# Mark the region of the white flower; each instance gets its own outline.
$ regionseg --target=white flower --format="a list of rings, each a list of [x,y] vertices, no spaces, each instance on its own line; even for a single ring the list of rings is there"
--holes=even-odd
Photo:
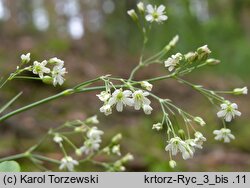
[[[243,94],[245,94],[245,96],[248,92],[248,88],[246,87],[242,87],[244,88],[236,88],[233,90],[234,94],[238,95]]]
[[[173,137],[175,138],[171,138],[168,142],[169,143],[166,147],[165,150],[170,152],[172,156],[173,155],[175,155],[179,152],[182,153],[183,160],[184,158],[185,160],[189,158],[193,157],[193,152],[188,144],[182,140],[182,139],[178,137]]]
[[[60,170],[65,169],[63,168],[67,168],[69,171],[73,171],[74,170],[74,166],[79,165],[78,161],[74,160],[72,157],[68,156],[65,157],[61,159],[61,163],[59,167]]]
[[[89,139],[85,141],[84,144],[80,149],[82,152],[83,154],[84,152],[87,156],[90,152],[91,153],[98,150],[100,146],[100,140],[95,140]]]
[[[102,91],[101,93],[96,95],[101,101],[105,102],[111,97],[110,93],[106,91]]]
[[[47,61],[45,60],[40,63],[37,61],[36,60],[33,64],[33,72],[34,74],[38,74],[40,78],[43,78],[43,74],[46,73],[50,73],[50,69],[46,67],[45,67],[47,63]]]
[[[165,63],[165,67],[168,67],[168,70],[171,72],[178,64],[181,59],[182,61],[182,54],[180,53],[176,53],[178,54],[173,55],[167,59],[164,63]]]
[[[152,110],[154,109],[149,105],[143,105],[143,107],[142,107],[145,114],[150,115]]]
[[[185,140],[186,144],[188,144],[190,149],[191,149],[193,153],[195,152],[195,148],[203,149],[202,148],[202,146],[196,143],[194,139],[187,139],[189,140]]]
[[[64,61],[56,57],[52,58],[48,61],[50,62],[48,63],[55,64],[55,66],[59,66],[63,67],[64,65]]]
[[[107,117],[109,115],[112,114],[112,110],[111,105],[107,104],[103,105],[100,109],[100,112],[104,113]]]
[[[169,162],[169,166],[172,168],[175,168],[177,164],[176,163],[174,160],[170,160]]]
[[[194,141],[197,146],[198,146],[198,148],[202,149],[203,142],[207,141],[206,140],[206,139],[203,135],[203,134],[199,132],[195,132],[194,137],[195,135],[195,137]]]
[[[138,19],[138,17],[134,9],[130,9],[132,10],[128,10],[127,13],[134,21],[137,21]]]
[[[234,115],[241,116],[241,112],[240,112],[236,109],[238,109],[238,107],[236,103],[230,103],[229,101],[225,101],[224,103],[220,105],[221,107],[221,111],[218,112],[217,115],[219,118],[222,117],[224,118],[226,122],[229,122],[236,116]]]
[[[122,112],[123,110],[123,105],[126,106],[126,105],[131,106],[133,106],[133,101],[130,97],[132,93],[130,90],[126,90],[124,91],[121,89],[116,89],[112,94],[111,98],[109,99],[108,104],[111,106],[116,104],[116,109],[118,112]]]
[[[155,123],[157,124],[153,124],[152,129],[156,129],[158,131],[162,129],[162,124],[160,123]]]
[[[63,140],[63,138],[56,134],[53,139],[54,142],[57,143],[61,143]]]
[[[86,119],[86,123],[91,124],[98,124],[99,122],[98,118],[97,120],[97,115],[95,115]]]
[[[205,45],[200,47],[197,49],[197,51],[199,54],[203,54],[203,53],[207,55],[211,53],[211,50],[207,47],[209,46]]]
[[[120,145],[114,145],[111,150],[113,154],[115,154],[119,156],[121,155],[120,149]]]
[[[134,160],[134,158],[132,154],[128,153],[121,159],[122,163],[126,163],[126,162]]]
[[[148,13],[145,18],[148,22],[152,22],[156,21],[156,22],[160,23],[167,20],[169,18],[165,15],[165,6],[163,5],[158,6],[160,7],[154,7],[150,4],[146,6],[147,10],[147,14]]]
[[[30,60],[30,53],[25,54],[27,55],[23,54],[21,55],[21,59],[22,63],[28,63]]]
[[[99,131],[97,127],[93,127],[91,128],[90,129],[87,133],[87,136],[89,139],[101,142],[101,137],[100,139],[101,136],[104,132],[100,130]]]
[[[64,75],[67,73],[65,68],[61,65],[57,65],[59,66],[54,66],[53,68],[52,75],[53,81],[53,85],[56,86],[57,84],[61,85],[63,84],[65,79],[64,80]]]
[[[214,129],[213,134],[217,135],[215,136],[215,140],[220,140],[218,141],[224,140],[224,143],[229,143],[230,141],[230,139],[235,139],[235,137],[232,133],[231,135],[231,130],[229,129],[223,128],[220,130],[215,130]]]
[[[149,91],[151,91],[153,87],[153,85],[146,81],[142,81],[141,84],[142,87]]]
[[[147,92],[143,92],[142,90],[139,90],[135,91],[132,95],[134,103],[134,106],[135,110],[138,110],[144,106],[142,105],[148,105],[152,102],[146,97],[150,94]]]

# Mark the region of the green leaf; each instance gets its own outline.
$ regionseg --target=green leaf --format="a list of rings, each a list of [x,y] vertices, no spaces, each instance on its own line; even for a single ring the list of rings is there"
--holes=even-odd
[[[20,172],[21,170],[20,165],[15,161],[6,161],[1,163],[0,164],[0,172]]]
[[[0,109],[0,113],[1,113],[6,109],[13,103],[16,101],[14,100],[17,100],[20,96],[22,93],[21,91],[20,93],[19,93],[6,104],[2,107]]]

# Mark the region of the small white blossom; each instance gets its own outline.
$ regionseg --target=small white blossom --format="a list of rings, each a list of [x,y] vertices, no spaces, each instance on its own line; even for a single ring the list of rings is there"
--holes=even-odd
[[[194,118],[194,121],[198,123],[202,126],[206,125],[205,121],[200,117],[198,117],[198,116]]]
[[[75,160],[71,157],[69,156],[67,156],[61,159],[61,163],[59,167],[60,170],[64,169],[65,168],[66,168],[70,171],[74,171],[74,166],[79,165],[79,162]]]
[[[84,144],[80,149],[82,152],[83,153],[85,153],[87,155],[94,152],[95,151],[99,150],[100,146],[100,140],[95,140],[89,139],[85,141]]]
[[[132,97],[134,102],[134,106],[135,110],[139,110],[141,108],[145,105],[150,105],[151,101],[146,97],[150,94],[147,92],[143,92],[142,90],[139,90],[135,91],[132,95]]]
[[[165,63],[165,67],[167,67],[170,72],[178,65],[180,60],[182,60],[182,54],[180,53],[176,53],[178,54],[173,55],[167,59],[164,63]]]
[[[153,109],[150,105],[143,105],[143,107],[142,107],[145,114],[150,115]]]
[[[67,73],[65,68],[63,66],[59,65],[58,66],[54,66],[52,71],[53,85],[56,86],[57,84],[62,85],[64,83],[65,79],[64,80],[64,75]]]
[[[141,2],[140,1],[137,5],[137,7],[140,12],[144,12],[145,8],[144,9],[144,4]]]
[[[168,142],[168,144],[165,149],[165,150],[170,152],[172,154],[170,155],[175,155],[179,152],[182,153],[182,156],[185,161],[187,159],[193,157],[193,152],[188,144],[182,140],[182,139],[178,137],[173,137],[175,138],[171,138]]]
[[[185,140],[186,144],[188,144],[190,149],[191,149],[193,153],[195,152],[195,148],[203,149],[202,148],[202,146],[196,143],[194,139],[187,139],[189,140]]]
[[[149,91],[151,91],[153,87],[153,85],[146,81],[142,81],[141,84],[142,87]]]
[[[207,47],[209,46],[205,45],[203,46],[202,46],[197,49],[198,57],[200,59],[207,58],[207,57],[211,52],[211,50]]]
[[[123,105],[126,106],[126,105],[131,106],[133,106],[133,101],[130,97],[132,93],[130,90],[126,90],[124,91],[121,89],[116,89],[112,94],[112,95],[108,102],[109,105],[112,106],[116,104],[116,109],[118,112],[122,112],[123,110]]]
[[[221,110],[217,113],[217,115],[219,118],[222,117],[224,118],[226,122],[229,122],[236,116],[234,115],[241,116],[241,112],[237,111],[238,107],[236,103],[230,103],[229,101],[225,101],[224,103],[219,106],[221,106]]]
[[[57,143],[61,143],[63,140],[64,139],[60,136],[56,134],[53,139],[54,142]]]
[[[132,154],[128,153],[121,159],[122,163],[126,163],[126,162],[134,160],[134,158]]]
[[[97,127],[94,127],[90,128],[90,129],[87,133],[87,137],[92,140],[99,141],[100,143],[101,139],[101,134],[102,136],[104,132],[100,130],[99,131]]]
[[[55,66],[59,66],[63,67],[64,65],[64,61],[56,57],[52,58],[48,61],[50,62],[48,63],[55,64]]]
[[[40,78],[43,78],[43,74],[46,73],[50,73],[50,69],[44,66],[48,65],[47,64],[47,61],[45,60],[40,63],[37,61],[36,60],[33,64],[33,72],[34,74],[38,74]]]
[[[220,140],[218,141],[224,140],[224,143],[229,143],[230,141],[230,139],[235,139],[235,137],[232,133],[231,135],[231,130],[229,129],[223,128],[220,130],[214,130],[213,132],[216,136],[215,135],[215,140]]]
[[[153,21],[160,23],[167,20],[169,18],[165,15],[165,7],[164,5],[160,5],[158,8],[157,6],[153,7],[150,3],[146,8],[147,8],[147,13],[148,13],[145,18],[148,22],[155,22]]]
[[[99,122],[98,118],[97,120],[97,115],[95,115],[86,119],[86,123],[93,124],[98,124]]]
[[[21,55],[21,59],[22,63],[26,63],[30,62],[30,53],[25,54],[27,55],[23,54]]]
[[[238,95],[242,94],[246,95],[248,92],[248,88],[246,87],[242,87],[244,88],[236,88],[233,90],[234,94]]]
[[[128,10],[127,13],[134,21],[138,21],[138,17],[134,9],[130,9],[132,10]]]
[[[105,102],[111,97],[110,93],[106,91],[102,91],[101,93],[96,95],[101,101]]]
[[[103,105],[100,109],[100,112],[104,113],[107,117],[109,115],[112,114],[112,110],[111,105],[107,104]]]
[[[152,129],[156,129],[158,131],[162,129],[162,124],[160,123],[155,123],[157,124],[153,124]]]
[[[115,154],[119,156],[121,155],[120,149],[120,145],[114,145],[111,150],[113,154]]]

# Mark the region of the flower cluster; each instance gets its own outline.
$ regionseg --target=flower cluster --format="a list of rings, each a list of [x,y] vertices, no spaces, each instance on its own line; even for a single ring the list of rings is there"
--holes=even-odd
[[[168,145],[166,146],[165,150],[170,152],[170,155],[176,155],[180,152],[181,153],[184,160],[188,159],[193,157],[195,150],[195,148],[202,149],[202,145],[205,140],[206,142],[206,138],[199,132],[195,132],[195,138],[193,139],[182,140],[181,138],[177,136],[173,138],[172,138],[168,141]]]
[[[38,75],[40,79],[42,79],[43,82],[46,83],[50,84],[51,83],[55,86],[59,84],[60,85],[62,85],[64,83],[65,79],[64,77],[67,72],[65,67],[64,66],[64,61],[55,57],[48,60],[43,60],[42,62],[34,61],[32,65],[24,68],[25,69],[20,70],[20,67],[18,67],[20,73],[23,70],[28,70],[33,72],[33,74]],[[26,53],[28,54],[23,54],[21,55],[21,59],[22,65],[30,63],[31,58],[30,57],[30,53]],[[51,68],[49,67],[47,66],[51,66]]]
[[[117,89],[111,94],[107,91],[103,91],[99,94],[97,96],[100,100],[104,102],[104,105],[100,108],[100,112],[105,113],[103,114],[108,115],[112,114],[112,107],[115,106],[118,112],[122,112],[123,111],[123,107],[128,106],[133,106],[135,110],[139,110],[142,108],[145,114],[149,115],[153,109],[150,105],[151,101],[146,97],[149,96],[149,93],[141,90],[137,90],[133,92],[131,90],[127,90]]]

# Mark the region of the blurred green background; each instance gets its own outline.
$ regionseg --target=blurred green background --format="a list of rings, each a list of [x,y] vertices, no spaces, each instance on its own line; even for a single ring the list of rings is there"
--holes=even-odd
[[[9,110],[14,109],[42,98],[51,95],[85,80],[91,79],[101,75],[109,74],[126,78],[132,69],[138,62],[138,58],[141,48],[142,38],[136,26],[126,14],[127,9],[136,8],[137,1],[130,0],[0,0],[0,76],[6,76],[18,66],[20,54],[31,51],[32,59],[40,60],[47,59],[55,56],[64,60],[68,71],[66,83],[62,88],[58,87],[54,88],[35,81],[27,81],[15,80],[10,83],[1,92],[0,99],[1,105],[21,90],[24,94]],[[250,0],[158,0],[156,1],[142,1],[146,3],[163,4],[167,7],[166,12],[169,18],[165,24],[153,26],[146,52],[148,56],[158,51],[177,33],[180,37],[180,41],[172,53],[194,51],[197,47],[207,44],[211,50],[213,57],[221,60],[221,64],[205,68],[188,75],[185,79],[214,90],[230,90],[238,87],[249,86],[250,62]],[[165,135],[151,130],[152,124],[162,118],[156,102],[153,106],[155,110],[152,116],[146,116],[141,112],[136,112],[129,110],[106,117],[99,113],[100,103],[96,97],[95,92],[67,97],[25,112],[9,119],[1,123],[0,130],[1,139],[0,146],[0,157],[22,152],[34,143],[51,127],[55,127],[68,120],[81,119],[97,113],[101,122],[99,128],[105,130],[105,141],[118,131],[125,135],[122,144],[122,152],[131,152],[136,159],[128,165],[128,171],[170,171],[168,164],[168,154],[164,150],[166,143]],[[237,139],[228,144],[214,142],[212,131],[223,126],[216,116],[217,109],[212,107],[208,101],[191,89],[172,80],[160,82],[154,85],[153,92],[163,97],[170,98],[178,105],[192,114],[201,116],[206,120],[207,126],[199,129],[208,139],[203,150],[198,151],[193,159],[185,161],[177,157],[178,162],[177,171],[250,171],[250,155],[249,138],[250,134],[249,107],[249,96],[232,97],[228,96],[227,98],[237,103],[243,116],[228,125]],[[166,70],[159,66],[145,68],[135,78],[144,79],[166,74]],[[46,144],[39,151],[45,154],[60,159],[62,155],[55,151],[56,145]],[[38,170],[27,161],[22,159],[22,171],[36,171]],[[86,166],[79,170],[86,171],[97,171],[101,169]],[[52,166],[55,171],[58,167]]]

